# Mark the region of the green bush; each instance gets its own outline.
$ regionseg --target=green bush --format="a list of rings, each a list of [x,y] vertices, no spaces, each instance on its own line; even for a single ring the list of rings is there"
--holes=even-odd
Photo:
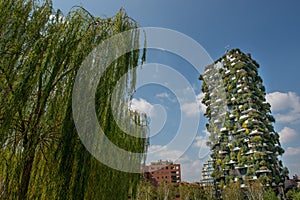
[[[273,190],[270,189],[268,190],[264,193],[263,198],[265,200],[278,200],[278,198]]]
[[[296,190],[289,190],[286,194],[286,199],[289,200],[300,200],[300,190],[294,191]]]

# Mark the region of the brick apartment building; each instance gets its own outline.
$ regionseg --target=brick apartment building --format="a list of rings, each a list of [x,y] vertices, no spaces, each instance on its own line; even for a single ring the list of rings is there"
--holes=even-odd
[[[181,173],[180,164],[175,164],[171,161],[164,161],[160,160],[157,162],[153,162],[152,161],[150,165],[144,167],[144,175],[145,179],[152,183],[152,185],[157,186],[161,185],[162,182],[165,181],[165,183],[175,183],[180,184],[181,180]]]

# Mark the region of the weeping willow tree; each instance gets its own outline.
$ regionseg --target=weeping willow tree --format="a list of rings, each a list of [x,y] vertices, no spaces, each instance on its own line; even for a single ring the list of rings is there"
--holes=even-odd
[[[81,64],[87,56],[99,43],[115,34],[138,27],[136,23],[121,10],[114,17],[102,19],[91,15],[82,8],[74,9],[65,16],[59,11],[53,10],[51,1],[17,0],[0,1],[1,16],[0,21],[0,154],[0,199],[126,199],[130,196],[135,197],[136,187],[141,175],[121,172],[110,168],[97,161],[85,148],[78,137],[72,114],[72,90],[75,78]],[[117,125],[112,114],[111,97],[114,87],[120,78],[125,75],[124,83],[118,93],[120,101],[113,103],[122,105],[125,95],[134,91],[135,81],[135,73],[134,69],[139,63],[140,58],[144,59],[145,52],[135,50],[123,55],[110,65],[101,79],[96,94],[96,107],[99,123],[109,139],[117,145],[129,151],[143,153],[146,149],[146,140],[125,134]],[[139,130],[144,135],[147,131],[146,127],[133,129],[134,126],[140,126],[146,118],[132,111],[120,112],[119,117],[126,117],[131,119],[132,123],[127,124],[129,130]],[[137,33],[132,45],[138,45],[139,34]],[[142,156],[137,162],[141,164]]]

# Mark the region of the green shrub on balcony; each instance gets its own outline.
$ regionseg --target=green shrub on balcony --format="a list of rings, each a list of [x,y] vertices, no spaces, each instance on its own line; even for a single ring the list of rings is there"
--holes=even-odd
[[[276,151],[276,153],[277,151],[279,155],[281,155],[286,151],[284,149],[279,146],[277,146],[275,147]]]
[[[221,168],[224,169],[225,169],[225,165],[226,166],[224,162],[221,163]]]
[[[245,163],[239,162],[238,165],[238,167],[244,167]]]
[[[267,161],[264,160],[260,161],[259,165],[260,163],[260,166],[265,166],[266,168],[266,162]]]
[[[232,151],[230,154],[230,158],[233,160],[236,160],[237,158],[237,157],[236,153]]]
[[[266,170],[269,169],[265,166],[262,166],[258,169],[262,170]]]
[[[216,172],[214,170],[211,174],[211,177],[215,177],[216,176]]]
[[[275,178],[275,183],[278,184],[281,182],[281,178],[280,175],[276,175]]]
[[[233,129],[235,133],[238,129],[239,128],[235,125],[233,128]]]
[[[242,159],[241,151],[239,151],[237,157],[237,159],[239,163],[243,163],[246,161]],[[243,162],[243,161],[244,161],[244,162]]]
[[[241,62],[239,62],[234,65],[234,69],[238,70],[239,69],[243,69],[245,67],[245,63]]]
[[[275,123],[275,118],[271,115],[266,115],[266,117],[268,121],[273,123],[274,121]]]

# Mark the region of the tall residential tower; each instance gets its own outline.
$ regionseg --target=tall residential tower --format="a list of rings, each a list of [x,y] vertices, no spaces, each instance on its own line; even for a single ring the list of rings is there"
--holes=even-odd
[[[233,49],[227,53],[213,64],[206,67],[204,75],[199,76],[203,83],[202,90],[205,94],[202,103],[206,105],[207,109],[205,115],[209,120],[206,127],[210,135],[211,158],[213,162],[213,171],[211,175],[217,188],[222,188],[231,181],[239,181],[242,188],[250,181],[258,179],[265,186],[280,188],[283,184],[285,176],[282,163],[277,157],[285,152],[281,147],[278,133],[276,133],[273,127],[275,120],[270,111],[271,106],[265,99],[266,94],[262,79],[258,74],[259,65],[255,60],[251,59],[251,55],[242,53],[239,49]]]

